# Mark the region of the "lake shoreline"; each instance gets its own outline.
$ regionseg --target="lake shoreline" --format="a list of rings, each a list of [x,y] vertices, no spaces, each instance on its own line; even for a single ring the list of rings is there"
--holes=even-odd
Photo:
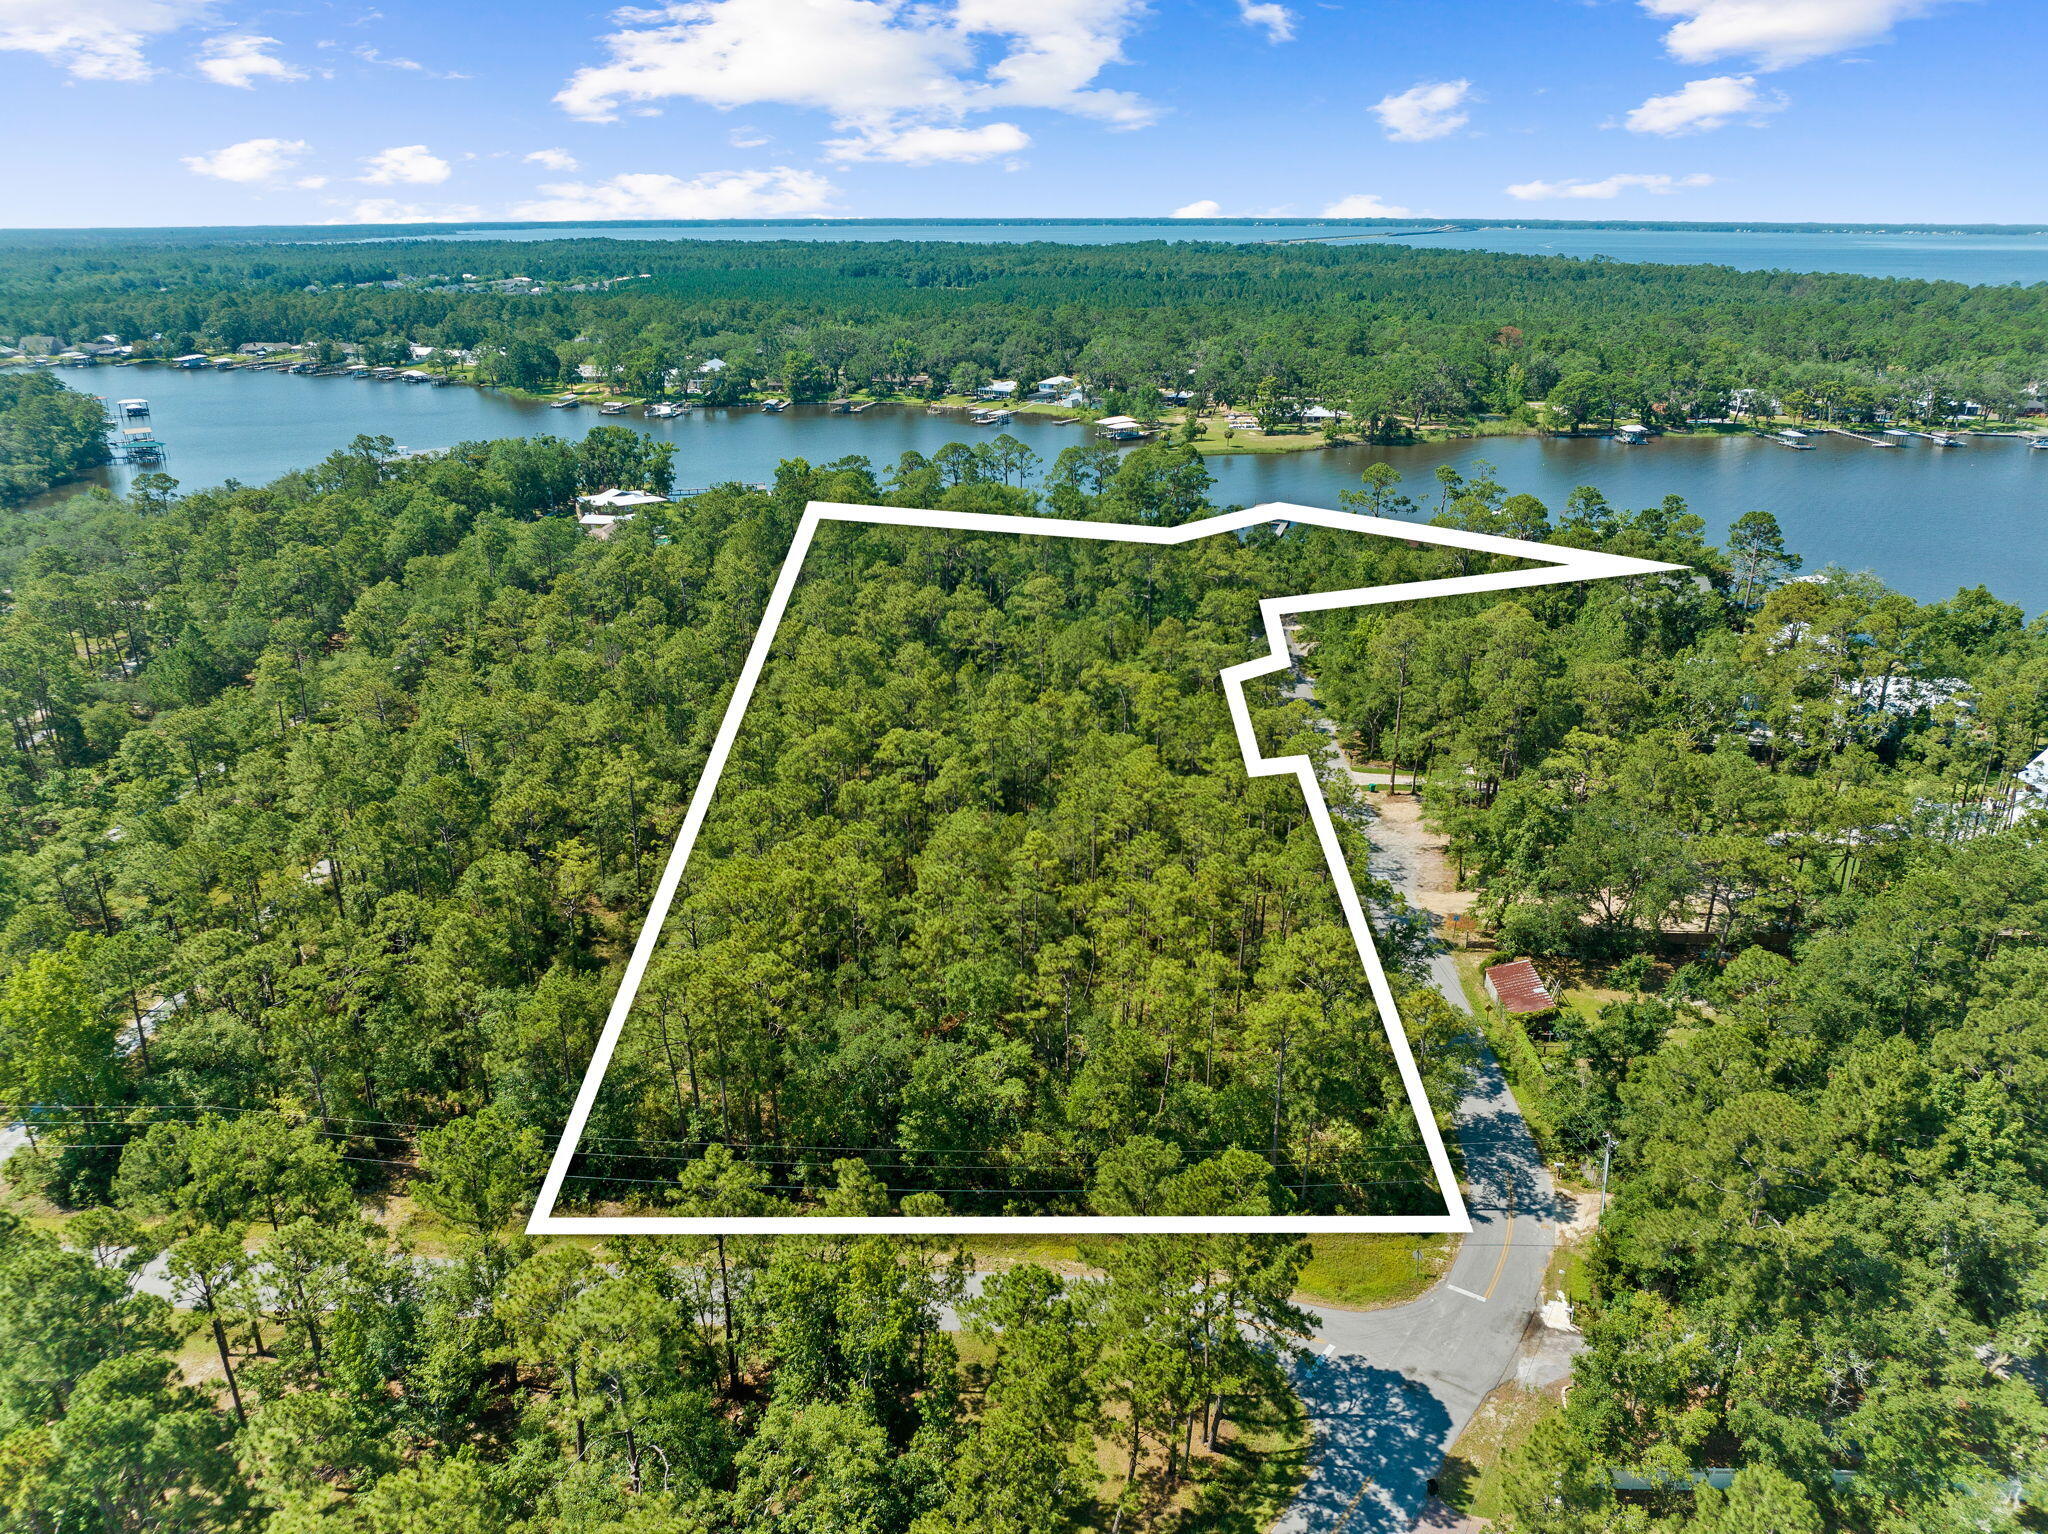
[[[1396,448],[1434,443],[1519,438],[1577,441],[1617,439],[1614,425],[1562,431],[1541,424],[1497,418],[1472,422],[1415,425],[1407,436],[1387,439],[1330,435],[1313,429],[1264,433],[1240,440],[1222,426],[1220,410],[1203,417],[1204,431],[1191,443],[1204,457],[1312,452],[1335,449]],[[906,393],[879,395],[869,393],[794,403],[837,406],[843,400],[868,408],[924,409],[927,414],[965,416],[978,409],[996,409],[1064,424],[1090,424],[1103,413],[1031,399],[1010,404],[955,395],[932,398]],[[541,391],[484,382],[457,370],[438,370],[415,363],[415,370],[429,374],[435,388],[456,386],[548,408],[567,396],[577,396],[580,410],[615,402],[644,413],[648,397],[621,393],[598,383]],[[1840,429],[1878,431],[1883,426],[1851,422],[1844,428],[1790,415],[1743,421],[1702,421],[1651,428],[1651,438],[1691,439],[1770,434],[1788,428],[1821,433]],[[2019,438],[2048,432],[2048,417],[2035,417],[1995,426],[1945,426],[1930,429],[1963,436]],[[711,406],[687,398],[660,402],[680,404],[687,410],[760,410],[778,395],[753,391],[749,398]],[[1165,416],[1154,426],[1147,440],[1177,442],[1184,416]],[[238,364],[209,369],[216,372],[263,372],[311,380],[315,375],[295,374],[281,368]],[[162,368],[168,360],[142,357],[109,365],[118,368]],[[604,418],[617,424],[622,412]],[[308,360],[286,354],[282,360]]]
[[[2015,433],[1984,433],[1946,450],[1916,439],[1886,451],[1848,437],[1815,433],[1810,451],[1792,451],[1748,430],[1674,433],[1636,447],[1605,436],[1540,437],[1524,434],[1205,455],[1217,506],[1283,503],[1336,506],[1374,464],[1394,467],[1423,517],[1439,510],[1438,468],[1493,480],[1559,511],[1577,486],[1592,486],[1617,506],[1653,506],[1681,495],[1717,542],[1745,511],[1770,511],[1811,572],[1832,564],[1872,572],[1917,600],[1938,600],[1980,583],[2032,613],[2048,608],[2048,452],[2031,452]],[[151,425],[168,452],[162,469],[191,490],[233,479],[255,485],[316,463],[362,434],[418,451],[504,437],[556,436],[576,440],[598,425],[618,425],[676,445],[678,485],[765,482],[784,459],[822,463],[858,454],[884,470],[908,450],[925,454],[999,429],[969,426],[960,412],[892,404],[844,415],[818,405],[793,405],[782,413],[712,406],[667,419],[563,410],[489,389],[386,385],[354,379],[156,367],[105,378],[89,392],[152,397]],[[1084,433],[1042,412],[1019,412],[1005,430],[1039,455],[1032,481]],[[123,493],[136,470],[117,464],[21,508],[34,517],[96,485]]]

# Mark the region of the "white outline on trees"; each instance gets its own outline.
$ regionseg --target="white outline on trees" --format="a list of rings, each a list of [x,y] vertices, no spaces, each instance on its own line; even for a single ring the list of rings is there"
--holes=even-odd
[[[917,1234],[1317,1232],[1468,1233],[1472,1225],[1419,1074],[1311,756],[1265,757],[1258,748],[1243,683],[1290,667],[1284,619],[1296,614],[1677,570],[1684,566],[1286,503],[1269,503],[1173,527],[812,502],[807,507],[780,572],[650,906],[527,1226],[528,1234]],[[1248,774],[1297,777],[1446,1207],[1441,1215],[1249,1216],[818,1216],[722,1217],[557,1215],[554,1211],[580,1141],[817,529],[825,521],[1174,546],[1271,523],[1300,523],[1510,557],[1545,567],[1261,600],[1260,609],[1270,653],[1219,673]]]

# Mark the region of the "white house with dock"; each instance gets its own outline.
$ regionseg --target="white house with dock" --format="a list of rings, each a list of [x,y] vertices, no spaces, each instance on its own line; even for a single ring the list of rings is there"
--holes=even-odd
[[[631,519],[642,507],[669,503],[668,498],[643,490],[627,490],[614,487],[578,496],[577,501],[580,507],[577,522],[595,538],[607,538],[618,523]]]

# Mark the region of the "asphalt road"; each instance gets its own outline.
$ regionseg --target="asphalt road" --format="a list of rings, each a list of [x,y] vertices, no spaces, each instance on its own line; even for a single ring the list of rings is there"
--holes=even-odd
[[[1315,1425],[1308,1477],[1297,1501],[1275,1526],[1275,1534],[1389,1534],[1414,1528],[1447,1451],[1490,1391],[1514,1370],[1525,1340],[1541,1331],[1542,1281],[1560,1224],[1570,1218],[1498,1065],[1487,1052],[1456,1109],[1456,1135],[1463,1156],[1465,1194],[1474,1224],[1443,1280],[1414,1302],[1368,1313],[1315,1309],[1319,1323],[1312,1357],[1297,1370],[1298,1389]],[[1389,848],[1376,844],[1371,871],[1412,897],[1418,892],[1417,870]],[[1471,1011],[1451,957],[1439,952],[1429,962],[1435,987],[1460,1011]],[[1303,680],[1288,688],[1289,697],[1312,702],[1313,687]],[[1357,783],[1384,777],[1351,771]]]

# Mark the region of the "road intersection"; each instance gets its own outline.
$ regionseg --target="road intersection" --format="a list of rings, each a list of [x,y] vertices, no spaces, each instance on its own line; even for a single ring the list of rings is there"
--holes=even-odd
[[[1513,1372],[1526,1342],[1543,1329],[1543,1279],[1561,1227],[1571,1216],[1570,1202],[1560,1196],[1496,1059],[1485,1048],[1453,1116],[1473,1232],[1463,1240],[1447,1274],[1423,1296],[1402,1305],[1364,1312],[1309,1307],[1319,1322],[1307,1360],[1297,1371],[1297,1387],[1314,1425],[1308,1479],[1273,1534],[1388,1534],[1413,1528],[1449,1448],[1491,1391]],[[1376,839],[1369,871],[1420,909],[1421,871],[1412,848]],[[1439,949],[1428,959],[1432,985],[1460,1012],[1471,1013],[1453,958]],[[1285,689],[1289,699],[1314,704],[1313,684],[1304,678]],[[1355,784],[1378,784],[1385,777],[1345,767]]]

